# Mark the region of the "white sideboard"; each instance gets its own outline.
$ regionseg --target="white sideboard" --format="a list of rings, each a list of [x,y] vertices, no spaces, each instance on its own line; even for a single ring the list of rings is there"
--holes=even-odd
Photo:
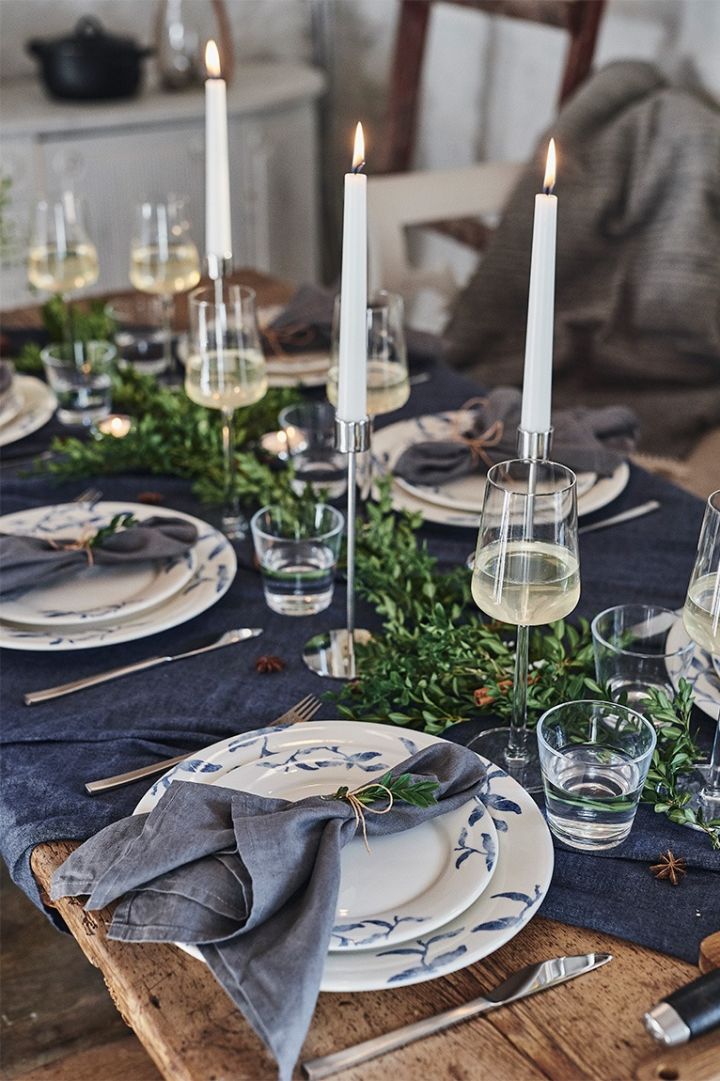
[[[0,304],[4,309],[33,300],[25,282],[24,241],[34,200],[70,184],[85,197],[90,231],[99,251],[100,276],[93,292],[129,289],[128,265],[134,206],[142,200],[174,193],[188,195],[193,237],[202,251],[204,234],[204,97],[202,88],[173,94],[149,89],[136,99],[112,103],[80,104],[50,101],[35,80],[25,80],[0,86],[0,145],[2,174],[13,178],[7,215],[18,240],[16,255],[2,268]],[[320,240],[318,191],[319,171],[315,102],[324,89],[323,75],[308,65],[252,62],[239,65],[228,97],[234,265],[251,266],[294,281],[316,281]]]

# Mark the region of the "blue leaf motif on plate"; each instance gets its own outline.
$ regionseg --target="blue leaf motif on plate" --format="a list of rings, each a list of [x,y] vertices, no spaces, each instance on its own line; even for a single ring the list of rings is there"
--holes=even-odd
[[[400,924],[408,922],[419,923],[425,922],[428,917],[399,916],[395,915],[391,921],[379,919],[369,919],[354,923],[340,924],[334,926],[331,934],[333,938],[337,940],[337,948],[345,948],[355,946],[366,945],[388,939]],[[359,938],[347,934],[350,932],[365,929],[375,928],[367,937]]]
[[[460,833],[457,843],[452,851],[460,853],[455,863],[455,868],[459,869],[464,862],[473,854],[477,854],[485,858],[486,868],[489,872],[495,862],[496,848],[495,841],[491,834],[483,832],[481,835],[482,843],[482,848],[478,848],[467,844],[468,834],[468,828],[463,828]]]
[[[340,765],[349,770],[355,767],[367,773],[384,772],[387,768],[385,764],[375,761],[381,756],[380,752],[368,751],[350,753],[343,751],[338,745],[318,745],[298,749],[286,758],[276,761],[257,763],[265,768],[284,770],[295,768],[311,771],[315,771]],[[312,759],[306,762],[301,760],[315,755],[319,752],[326,752],[334,757],[330,759]],[[264,747],[260,757],[277,756],[279,752],[268,751]]]
[[[453,931],[435,935],[426,940],[417,939],[417,947],[402,947],[378,952],[378,956],[402,955],[403,956],[419,956],[420,964],[394,974],[386,982],[390,984],[425,975],[430,975],[439,967],[454,960],[467,952],[467,947],[463,945],[457,947],[453,950],[442,952],[431,957],[432,947],[438,943],[455,937],[463,932],[465,928],[460,928]]]
[[[182,772],[201,773],[207,773],[216,772],[222,769],[221,765],[205,761],[202,759],[195,758],[186,760],[178,765],[177,770]]]
[[[469,817],[468,822],[468,826],[471,827],[475,825],[485,814],[485,807],[481,800],[476,798],[476,805]]]
[[[520,903],[522,907],[517,913],[481,923],[470,930],[474,932],[502,930],[517,925],[532,908],[542,899],[543,894],[540,885],[536,883],[533,896],[524,893],[511,891],[490,895],[494,898],[503,898],[516,903]]]

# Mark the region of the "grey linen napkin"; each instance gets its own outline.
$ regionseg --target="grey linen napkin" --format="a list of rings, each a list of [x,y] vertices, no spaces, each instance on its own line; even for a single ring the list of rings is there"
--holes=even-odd
[[[551,455],[553,459],[578,472],[594,472],[601,476],[610,476],[634,446],[637,423],[634,413],[624,406],[609,406],[601,409],[576,408],[559,412],[553,416],[554,431]],[[432,441],[415,443],[402,454],[392,471],[412,484],[433,485],[445,483],[468,474],[477,469],[487,470],[487,462],[472,450],[470,443],[458,437],[457,441]],[[520,391],[511,387],[497,387],[488,394],[483,404],[475,410],[472,424],[458,435],[474,440],[498,423],[502,425],[502,434],[498,442],[483,447],[483,453],[493,463],[516,457],[517,429],[520,422],[522,396]]]
[[[91,562],[84,548],[70,549],[61,546],[74,542],[77,538],[58,539],[55,548],[43,537],[9,534],[0,534],[0,563],[3,571],[0,580],[0,596],[54,583],[69,572],[87,567]],[[162,560],[179,557],[190,549],[197,541],[197,529],[193,524],[183,519],[160,516],[152,516],[134,525],[108,536],[92,549],[92,564],[102,566],[116,566],[151,560]]]
[[[114,822],[78,848],[54,874],[51,897],[90,895],[85,908],[95,911],[120,898],[109,931],[109,938],[130,941],[178,941],[197,944],[214,975],[277,1059],[281,1081],[289,1080],[313,1014],[336,911],[342,849],[356,834],[355,814],[348,803],[314,796],[294,803],[211,785],[175,781],[151,812]],[[460,806],[479,794],[486,772],[478,757],[465,748],[447,742],[423,750],[392,769],[395,775],[408,772],[418,779],[438,779],[437,803],[425,809],[398,802],[387,815],[366,814],[367,832],[372,846],[372,837],[401,832]]]

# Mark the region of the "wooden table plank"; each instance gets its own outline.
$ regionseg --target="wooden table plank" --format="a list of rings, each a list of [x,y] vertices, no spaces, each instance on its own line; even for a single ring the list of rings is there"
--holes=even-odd
[[[302,1057],[317,1057],[475,997],[519,967],[557,955],[603,950],[615,955],[612,963],[589,975],[343,1073],[345,1081],[379,1081],[391,1075],[397,1081],[444,1078],[454,1081],[533,1081],[550,1078],[554,1081],[612,1081],[633,1076],[658,1050],[642,1026],[642,1013],[667,993],[698,975],[694,966],[604,934],[571,927],[538,917],[510,942],[485,961],[449,976],[413,987],[374,992],[321,995]],[[165,1078],[175,1081],[268,1081],[275,1076],[275,1064],[205,966],[170,945],[113,943],[106,936],[111,912],[86,913],[77,899],[63,899],[56,906],[89,960],[100,968],[117,1007],[139,1037]],[[37,846],[31,861],[37,881],[47,890],[53,873],[77,843],[59,842]]]

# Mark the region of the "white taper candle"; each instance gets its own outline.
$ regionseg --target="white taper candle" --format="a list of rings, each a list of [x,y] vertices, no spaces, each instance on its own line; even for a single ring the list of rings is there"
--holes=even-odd
[[[360,171],[364,164],[364,146],[362,126],[357,124],[352,172],[345,175],[339,348],[338,365],[338,401],[336,413],[339,419],[347,421],[363,420],[367,413],[367,177]]]
[[[521,420],[521,429],[532,432],[545,432],[551,427],[551,409],[555,273],[557,206],[557,197],[551,193],[555,183],[555,145],[550,140],[544,185],[545,193],[536,195],[535,204],[529,290]]]
[[[215,42],[211,40],[206,45],[205,60],[208,77],[205,84],[206,126],[206,254],[218,260],[230,260],[232,253],[226,92],[226,83],[220,76],[219,54]]]

